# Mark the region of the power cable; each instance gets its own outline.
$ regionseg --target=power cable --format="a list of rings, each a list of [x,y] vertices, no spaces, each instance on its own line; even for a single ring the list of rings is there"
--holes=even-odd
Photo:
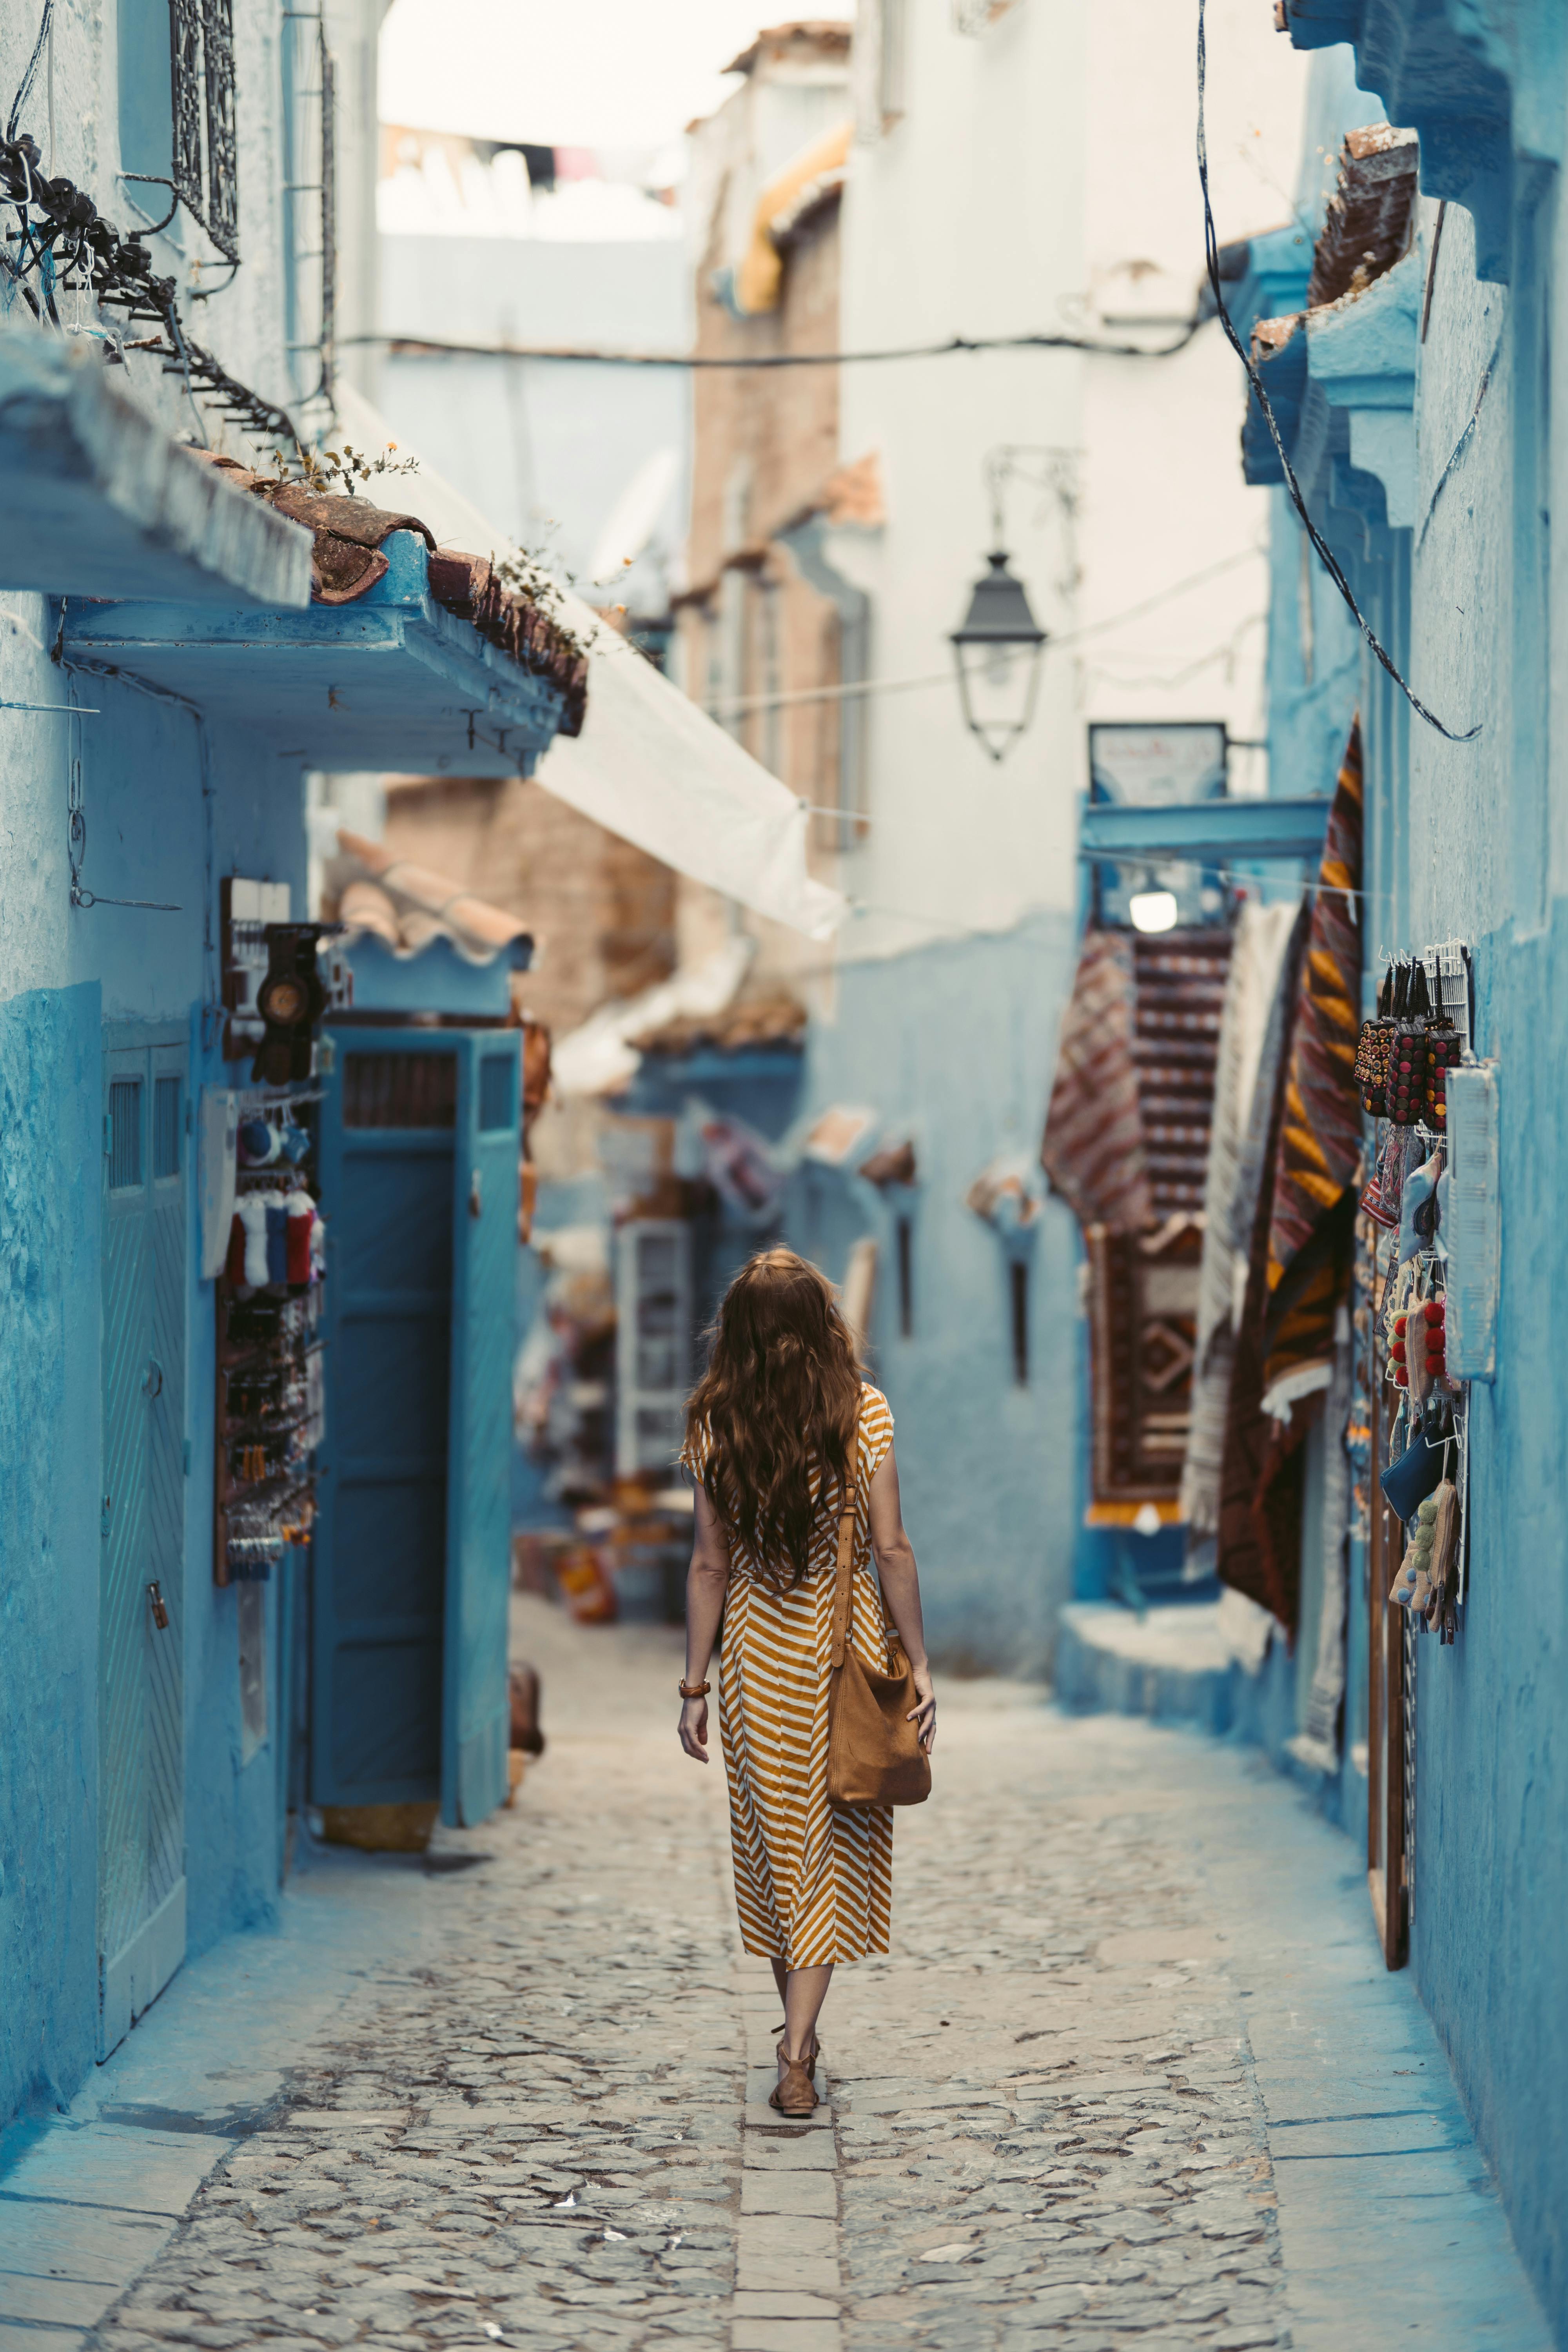
[[[476,342],[382,333],[366,333],[342,339],[343,345],[375,344],[400,355],[459,356],[585,363],[627,367],[731,371],[856,365],[998,351],[1058,350],[1097,355],[1155,361],[1173,356],[1187,347],[1205,322],[1205,315],[1194,315],[1175,340],[1155,347],[1047,332],[973,338],[957,334],[940,342],[859,352],[787,352],[750,355],[692,354],[606,350],[602,348]]]
[[[1196,153],[1204,211],[1205,262],[1212,296],[1226,337],[1240,360],[1269,430],[1292,502],[1313,549],[1354,619],[1364,642],[1415,713],[1445,739],[1454,742],[1473,741],[1481,732],[1479,724],[1459,733],[1440,720],[1416,696],[1363,614],[1350,583],[1337,558],[1310,513],[1258,370],[1238,335],[1225,302],[1219,264],[1219,248],[1210,194],[1205,121],[1206,47],[1205,0],[1197,0],[1197,114]]]
[[[17,123],[24,107],[31,95],[51,28],[55,0],[45,0],[38,31],[32,52],[13,101],[6,122],[5,136],[8,141],[16,140]]]

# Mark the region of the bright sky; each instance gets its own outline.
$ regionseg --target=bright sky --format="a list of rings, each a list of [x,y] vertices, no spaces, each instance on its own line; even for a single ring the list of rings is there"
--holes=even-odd
[[[694,117],[712,111],[732,87],[721,70],[763,25],[788,21],[793,11],[757,0],[394,0],[381,38],[380,111],[384,121],[482,138],[589,148],[656,149],[676,137]],[[852,0],[815,0],[810,15],[838,18],[853,16]]]

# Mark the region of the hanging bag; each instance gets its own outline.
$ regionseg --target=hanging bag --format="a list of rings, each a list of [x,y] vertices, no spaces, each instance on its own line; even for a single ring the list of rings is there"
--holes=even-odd
[[[1387,1115],[1395,1124],[1411,1127],[1425,1118],[1427,1108],[1427,1083],[1430,1056],[1428,1023],[1431,1008],[1425,966],[1418,960],[1409,968],[1405,990],[1396,987],[1394,1025],[1391,1040],[1387,1087]]]
[[[1394,1026],[1392,1016],[1394,968],[1391,961],[1380,991],[1376,1017],[1362,1024],[1357,1044],[1354,1075],[1365,1114],[1376,1118],[1384,1117],[1391,1047]]]
[[[919,1702],[913,1675],[896,1634],[889,1633],[889,1671],[866,1665],[849,1638],[857,1491],[853,1471],[858,1461],[859,1433],[858,1422],[851,1448],[851,1472],[839,1526],[830,1657],[828,1795],[834,1804],[858,1809],[924,1802],[931,1791],[931,1770],[914,1722],[907,1719]]]

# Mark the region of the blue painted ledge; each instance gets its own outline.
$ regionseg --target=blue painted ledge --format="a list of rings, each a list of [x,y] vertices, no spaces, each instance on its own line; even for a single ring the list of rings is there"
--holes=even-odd
[[[495,777],[527,773],[555,735],[564,701],[558,688],[530,673],[430,596],[426,547],[415,533],[399,531],[385,541],[389,570],[363,597],[339,607],[316,604],[299,612],[195,610],[183,604],[140,602],[67,608],[65,658],[119,668],[179,694],[212,719],[241,725],[301,764],[327,769]]]
[[[200,606],[218,603],[304,607],[310,599],[311,534],[224,481],[220,472],[194,457],[138,407],[125,389],[126,369],[107,370],[98,353],[37,330],[9,324],[0,328],[0,587],[91,597],[175,597]]]

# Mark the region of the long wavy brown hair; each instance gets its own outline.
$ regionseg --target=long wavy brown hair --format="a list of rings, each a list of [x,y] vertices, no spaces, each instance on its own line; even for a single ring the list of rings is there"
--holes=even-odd
[[[730,1284],[712,1329],[709,1367],[688,1401],[687,1433],[693,1458],[703,1462],[702,1485],[726,1533],[763,1566],[778,1587],[798,1584],[807,1570],[813,1533],[828,1501],[842,1508],[859,1405],[860,1381],[855,1345],[826,1276],[787,1248],[763,1251],[744,1265]]]

